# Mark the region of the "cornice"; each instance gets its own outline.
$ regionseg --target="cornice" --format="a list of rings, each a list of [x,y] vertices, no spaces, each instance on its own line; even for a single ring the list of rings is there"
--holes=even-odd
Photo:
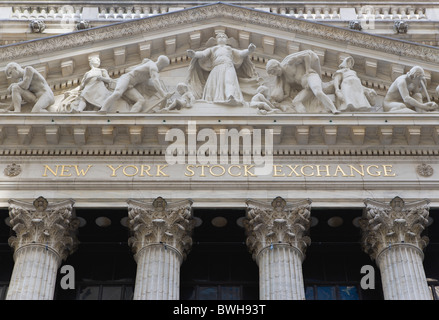
[[[39,55],[94,44],[98,42],[142,35],[146,33],[204,22],[208,20],[231,21],[263,27],[326,40],[339,42],[365,49],[378,51],[415,60],[435,63],[439,63],[439,48],[385,37],[333,26],[318,22],[311,21],[245,8],[230,4],[220,3],[215,3],[163,14],[147,18],[137,19],[70,33],[0,47],[0,62],[6,63],[10,61],[35,55]],[[168,23],[172,19],[172,24]]]
[[[321,156],[434,156],[439,154],[439,114],[418,114],[414,115],[377,113],[371,114],[356,114],[325,115],[319,114],[297,115],[280,115],[263,117],[257,116],[233,116],[215,115],[193,116],[150,114],[143,116],[128,114],[113,114],[109,115],[95,114],[84,115],[72,114],[67,115],[47,114],[4,114],[0,119],[0,156],[148,156],[165,155],[166,149],[170,142],[165,142],[165,135],[171,129],[178,129],[185,134],[191,130],[188,126],[190,120],[195,129],[210,128],[219,134],[221,129],[251,130],[260,129],[262,134],[268,129],[273,129],[273,154],[280,156],[296,155]]]

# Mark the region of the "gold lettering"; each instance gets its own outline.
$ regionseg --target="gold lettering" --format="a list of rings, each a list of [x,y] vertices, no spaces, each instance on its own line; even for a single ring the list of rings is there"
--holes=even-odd
[[[214,166],[210,167],[209,171],[212,176],[214,176],[218,177],[224,175],[226,171],[224,167],[220,165],[212,165]],[[216,167],[221,168],[222,170],[221,174],[214,174],[213,172],[213,168],[215,168]]]
[[[383,167],[384,172],[384,176],[388,177],[390,177],[388,176],[393,177],[397,175],[394,173],[392,173],[392,165],[382,165]],[[386,168],[389,167],[391,168]]]
[[[207,165],[196,165],[197,168],[201,167],[201,172],[200,177],[204,177],[206,176],[205,173],[205,167],[209,168],[211,166]]]
[[[249,171],[250,169],[254,167],[254,165],[244,165],[244,176],[258,176]]]
[[[60,176],[63,177],[70,177],[72,175],[69,171],[69,168],[72,166],[70,165],[62,165],[61,167],[61,171]]]
[[[169,165],[166,164],[164,165],[157,165],[157,171],[156,176],[162,176],[169,177],[169,175],[168,175],[161,170],[165,168]]]
[[[227,169],[229,175],[232,176],[236,177],[241,176],[241,166],[239,165],[232,165],[228,167],[228,171]],[[235,167],[239,169],[239,174],[232,174],[231,169],[231,168]]]
[[[371,176],[379,176],[381,175],[381,171],[376,171],[375,173],[371,173],[370,170],[371,167],[378,168],[376,169],[380,168],[376,165],[370,165],[366,168],[366,172]]]
[[[333,176],[337,176],[339,171],[340,172],[341,172],[343,177],[347,177],[349,175],[346,175],[344,171],[341,169],[340,165],[337,165],[337,167]]]
[[[329,165],[325,165],[325,168],[327,169],[320,169],[320,165],[316,165],[317,173],[316,177],[317,176],[319,177],[323,176],[319,173],[321,173],[321,171],[326,171],[326,175],[324,176],[328,177],[331,176],[329,172]]]
[[[149,172],[151,168],[149,165],[141,165],[141,169],[140,173],[141,171],[140,176],[142,177],[146,175],[144,174],[145,172],[148,176],[152,176]],[[144,168],[147,167],[147,169]]]
[[[282,171],[283,165],[273,165],[274,173],[273,172],[273,177],[284,177],[285,175]],[[277,167],[281,166],[280,167],[280,168]]]
[[[307,177],[312,176],[314,176],[314,172],[311,174],[307,174],[304,172],[304,168],[307,168],[308,167],[312,169],[312,171],[314,167],[311,165],[304,165],[303,167],[302,165],[300,172],[301,170],[302,175]]]
[[[354,175],[353,171],[355,171],[360,174],[360,175],[364,177],[365,173],[364,172],[364,165],[360,165],[361,169],[361,171],[360,171],[352,165],[349,165],[351,174],[349,175],[353,177]]]
[[[78,176],[83,175],[81,176],[85,176],[88,172],[89,170],[93,165],[88,165],[87,169],[84,172],[84,169],[79,169],[79,166],[78,165],[74,165],[77,175]]]
[[[185,172],[185,176],[191,177],[194,176],[195,172],[191,169],[195,166],[191,165],[187,165],[186,168],[186,170],[190,171],[191,174],[187,174],[187,172]]]
[[[123,166],[121,165],[120,164],[117,168],[113,168],[112,165],[107,165],[112,171],[112,175],[110,176],[114,177],[118,176],[116,174],[116,170],[117,170]]]
[[[139,170],[137,166],[132,165],[128,165],[124,167],[123,170],[122,169],[124,175],[128,177],[132,177],[136,175],[137,174]],[[135,172],[131,174],[127,173],[126,170],[128,168],[134,168],[135,170]]]
[[[54,172],[48,165],[44,165],[45,169],[44,172],[43,177],[47,177],[47,170],[48,170],[55,176],[57,176],[58,169],[59,165],[56,165],[56,169]]]
[[[288,173],[288,177],[292,176],[292,175],[294,171],[294,174],[298,177],[302,176],[296,172],[296,170],[299,165],[295,165],[294,168],[290,165],[287,165],[287,167],[291,170],[289,174]]]

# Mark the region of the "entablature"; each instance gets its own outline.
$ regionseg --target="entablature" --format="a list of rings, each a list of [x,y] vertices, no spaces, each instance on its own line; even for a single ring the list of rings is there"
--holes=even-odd
[[[355,114],[325,115],[320,114],[268,116],[264,117],[247,115],[243,116],[225,116],[220,114],[207,117],[199,116],[165,115],[155,114],[144,116],[134,116],[130,114],[104,115],[99,114],[79,115],[35,114],[19,115],[4,114],[0,122],[1,155],[23,155],[61,156],[80,155],[88,156],[107,155],[151,155],[165,155],[174,138],[166,141],[166,135],[171,129],[179,130],[187,140],[190,132],[197,137],[201,129],[210,129],[216,136],[236,130],[241,136],[245,135],[262,134],[262,153],[266,152],[264,138],[267,130],[272,129],[273,145],[273,155],[348,156],[404,156],[409,155],[430,156],[439,154],[439,115]],[[197,145],[203,145],[205,138],[199,138]]]

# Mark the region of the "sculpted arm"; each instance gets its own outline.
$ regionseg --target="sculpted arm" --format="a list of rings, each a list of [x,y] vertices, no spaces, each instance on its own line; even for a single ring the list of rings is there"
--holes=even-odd
[[[26,67],[24,70],[23,80],[17,84],[20,87],[24,90],[28,90],[30,86],[34,75],[34,71],[30,67]]]
[[[414,98],[410,96],[410,93],[407,87],[407,86],[406,82],[401,79],[400,80],[397,85],[400,94],[405,104],[407,104],[413,107],[428,111],[430,111],[436,108],[437,107],[436,103],[432,102],[424,103],[418,101]]]

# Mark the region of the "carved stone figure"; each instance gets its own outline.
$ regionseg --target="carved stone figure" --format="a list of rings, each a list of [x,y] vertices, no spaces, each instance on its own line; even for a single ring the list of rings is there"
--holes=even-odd
[[[373,89],[365,88],[362,84],[355,71],[351,69],[355,62],[351,56],[347,56],[339,66],[340,70],[336,71],[333,77],[333,83],[335,88],[336,102],[337,109],[340,111],[363,112],[370,111],[371,105],[375,104],[376,93]]]
[[[304,104],[310,105],[313,98],[317,98],[318,102],[322,104],[325,109],[333,113],[339,113],[331,99],[324,93],[321,75],[320,61],[317,55],[312,50],[305,50],[289,55],[284,58],[282,62],[273,59],[268,61],[266,67],[267,74],[276,76],[276,83],[271,93],[271,97],[277,102],[281,102],[290,97],[293,90],[298,87],[302,89],[296,96],[293,101],[293,105],[298,113],[304,113],[308,111]]]
[[[166,106],[163,110],[167,111],[176,109],[179,110],[182,108],[191,108],[196,100],[195,97],[191,91],[189,91],[187,84],[183,83],[179,83],[177,86],[177,91],[180,95],[180,98],[178,98],[173,101]]]
[[[391,85],[383,101],[383,109],[387,112],[417,112],[434,111],[438,109],[438,105],[434,102],[431,101],[425,85],[426,81],[423,68],[416,66],[410,69],[407,74],[399,76]],[[423,100],[423,92],[429,102],[424,103]]]
[[[188,50],[187,53],[192,59],[189,69],[188,83],[196,98],[210,102],[232,105],[242,105],[244,101],[243,95],[240,86],[239,78],[257,78],[257,75],[249,56],[256,48],[254,44],[250,44],[246,50],[238,50],[229,45],[228,36],[222,31],[217,33],[215,45],[202,51],[198,51]],[[210,46],[213,38],[206,43]]]
[[[116,101],[117,100],[123,97],[134,102],[130,112],[139,112],[144,111],[145,104],[147,101],[146,97],[148,92],[159,95],[161,102],[166,102],[169,97],[173,94],[168,92],[160,80],[159,73],[162,69],[169,65],[170,61],[168,57],[161,55],[156,62],[153,61],[147,58],[139,65],[135,67],[127,73],[118,78],[114,91],[105,101],[100,111],[110,111]],[[148,109],[152,109],[156,105],[153,105]]]
[[[8,91],[12,97],[12,105],[8,108],[6,110],[14,109],[14,112],[20,112],[23,101],[24,102],[34,103],[32,110],[32,112],[40,112],[47,111],[46,108],[53,104],[55,101],[53,92],[42,75],[36,70],[30,66],[23,68],[18,64],[14,62],[12,62],[7,65],[5,70],[6,76],[12,78],[14,82],[9,86]]]
[[[99,68],[100,66],[100,60],[98,56],[93,56],[89,58],[89,64],[91,69],[83,76],[79,89],[80,91],[78,99],[76,103],[72,108],[80,112],[84,110],[88,103],[94,106],[101,108],[104,102],[111,94],[106,85],[115,81],[108,74],[107,70]]]
[[[250,103],[250,107],[253,107],[258,108],[259,113],[263,114],[272,113],[281,110],[278,108],[268,99],[269,89],[267,86],[260,86],[257,90],[257,94],[253,96]]]

